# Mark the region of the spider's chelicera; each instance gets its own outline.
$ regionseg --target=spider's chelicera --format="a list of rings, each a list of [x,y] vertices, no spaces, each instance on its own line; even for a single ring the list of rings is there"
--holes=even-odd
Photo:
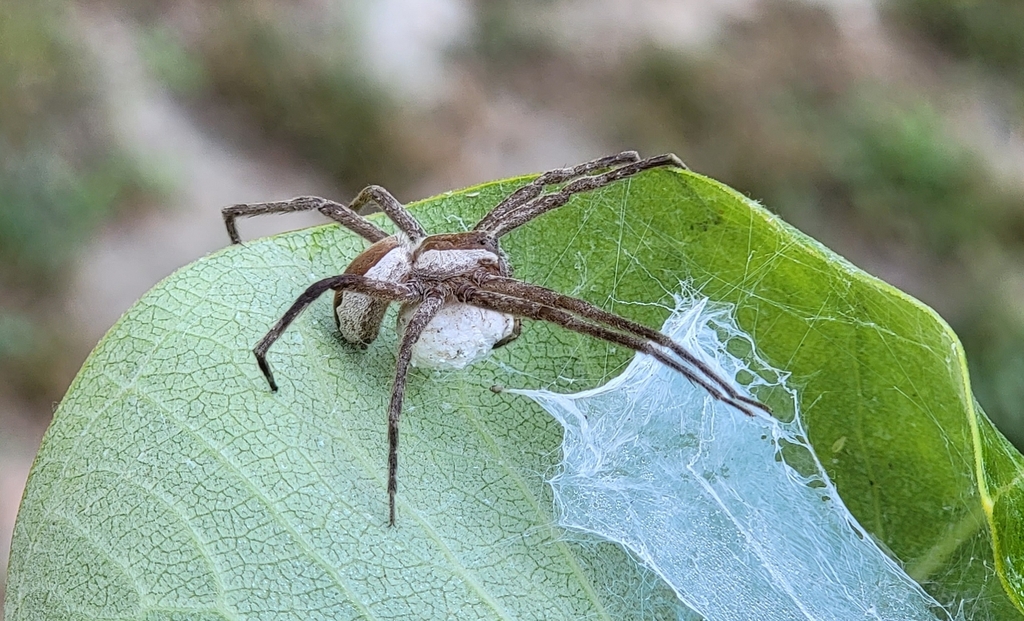
[[[388,413],[388,469],[389,525],[394,525],[397,484],[398,429],[409,364],[431,368],[460,369],[519,337],[521,318],[545,321],[652,356],[706,390],[713,397],[752,417],[756,408],[771,413],[765,405],[745,395],[676,342],[656,330],[604,310],[588,302],[512,278],[512,268],[499,245],[500,237],[541,215],[566,204],[573,195],[601,188],[650,168],[686,166],[673,154],[643,159],[629,151],[542,174],[506,197],[469,231],[429,236],[408,210],[383,188],[369,185],[347,206],[318,197],[302,197],[283,202],[233,205],[222,210],[225,223],[233,244],[240,241],[235,222],[236,217],[317,210],[372,242],[343,272],[310,285],[254,348],[255,357],[273,392],[278,388],[265,356],[270,347],[305,308],[329,289],[334,291],[335,321],[344,340],[363,347],[376,339],[387,307],[394,302],[400,305],[398,321],[401,338]],[[376,203],[401,231],[391,236],[357,213],[366,203]]]

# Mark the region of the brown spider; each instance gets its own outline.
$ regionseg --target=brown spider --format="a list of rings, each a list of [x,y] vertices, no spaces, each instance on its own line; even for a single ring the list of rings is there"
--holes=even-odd
[[[486,356],[493,349],[507,344],[519,337],[521,317],[544,321],[652,356],[706,390],[711,396],[753,417],[752,407],[770,413],[767,406],[743,394],[679,344],[655,330],[599,308],[591,303],[512,278],[512,268],[498,242],[499,238],[544,213],[565,205],[574,194],[595,190],[648,169],[665,166],[686,167],[672,153],[641,160],[636,152],[629,151],[566,168],[548,171],[506,197],[469,231],[428,235],[411,213],[385,189],[371,185],[360,192],[348,207],[323,198],[301,197],[282,202],[234,205],[221,211],[232,243],[240,243],[235,221],[237,217],[310,210],[317,210],[370,241],[371,245],[353,260],[343,274],[323,279],[308,287],[253,349],[258,363],[273,392],[278,388],[266,359],[268,349],[304,309],[327,290],[334,290],[334,317],[342,337],[350,343],[364,347],[376,339],[388,305],[399,302],[398,326],[401,338],[388,413],[388,469],[389,525],[394,525],[397,482],[398,428],[409,364],[431,368],[460,369]],[[369,202],[376,203],[401,231],[391,236],[356,212]],[[547,186],[562,184],[545,194]]]

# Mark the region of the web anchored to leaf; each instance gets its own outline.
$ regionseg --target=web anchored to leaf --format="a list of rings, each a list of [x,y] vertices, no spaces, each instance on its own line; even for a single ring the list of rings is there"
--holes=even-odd
[[[771,395],[770,403],[789,423],[764,415],[751,419],[717,401],[649,357],[638,356],[623,374],[600,388],[569,395],[543,391],[515,391],[535,399],[564,426],[563,463],[552,481],[559,524],[572,530],[587,532],[622,545],[667,581],[683,602],[708,620],[863,619],[893,620],[950,618],[943,608],[883,553],[845,507],[806,439],[795,392],[786,385],[786,375],[753,356],[749,365],[727,352],[742,340],[749,352],[754,344],[736,326],[727,307],[710,304],[706,298],[686,296],[662,329],[726,377],[745,378],[753,395]]]

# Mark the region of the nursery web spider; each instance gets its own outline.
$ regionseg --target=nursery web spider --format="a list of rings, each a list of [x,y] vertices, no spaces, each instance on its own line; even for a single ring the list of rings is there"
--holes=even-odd
[[[340,275],[324,278],[308,287],[253,349],[258,363],[273,392],[278,388],[266,358],[267,351],[302,311],[327,290],[334,290],[334,318],[343,339],[362,347],[376,339],[388,305],[399,303],[398,327],[401,339],[388,412],[388,471],[389,525],[394,525],[397,484],[398,428],[409,365],[458,370],[519,337],[521,318],[545,321],[649,355],[703,388],[711,396],[752,417],[755,409],[771,413],[765,405],[743,394],[679,344],[658,331],[602,309],[586,301],[512,278],[512,268],[498,241],[502,236],[547,212],[565,205],[573,195],[601,188],[645,170],[661,167],[686,168],[672,153],[643,159],[636,152],[628,151],[571,167],[550,170],[508,195],[469,231],[429,235],[409,211],[384,188],[369,185],[347,206],[323,198],[301,197],[282,202],[233,205],[221,211],[232,243],[240,243],[235,218],[266,214],[316,210],[372,242]],[[359,208],[374,202],[394,223],[401,232],[391,236],[357,213]]]

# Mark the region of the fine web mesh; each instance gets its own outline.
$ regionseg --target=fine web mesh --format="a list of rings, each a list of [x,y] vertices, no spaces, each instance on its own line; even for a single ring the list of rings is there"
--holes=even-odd
[[[557,519],[562,527],[619,543],[668,583],[683,603],[708,620],[877,620],[948,619],[953,618],[882,552],[845,507],[809,445],[802,425],[796,392],[786,384],[786,375],[758,358],[752,340],[735,325],[730,308],[689,293],[682,297],[662,330],[706,362],[722,377],[737,378],[757,395],[771,392],[776,418],[764,414],[753,419],[710,397],[706,392],[648,356],[638,355],[621,376],[594,390],[569,395],[543,391],[514,391],[534,399],[560,422],[564,428],[563,461],[552,481]],[[750,352],[742,361],[728,350]]]

